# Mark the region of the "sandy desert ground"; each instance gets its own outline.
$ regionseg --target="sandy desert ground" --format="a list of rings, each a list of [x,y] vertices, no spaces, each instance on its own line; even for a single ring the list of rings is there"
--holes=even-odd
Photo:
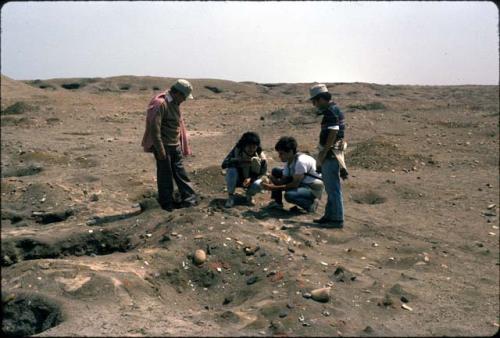
[[[144,128],[145,109],[151,97],[171,85],[175,78],[129,77],[19,81],[1,76],[1,238],[3,333],[8,335],[75,336],[449,336],[493,335],[499,328],[499,86],[401,86],[360,83],[329,83],[329,88],[346,116],[350,177],[343,185],[346,220],[344,229],[321,229],[311,222],[323,211],[325,196],[316,215],[262,209],[270,196],[258,194],[256,206],[241,205],[225,210],[224,178],[220,163],[244,130],[258,131],[272,166],[279,165],[273,146],[281,135],[296,136],[301,150],[314,152],[321,118],[306,99],[310,84],[269,84],[193,79],[195,99],[182,105],[195,155],[185,159],[185,167],[202,198],[199,206],[167,213],[155,204],[155,164],[151,154],[143,153],[140,144]],[[313,289],[330,287],[330,300],[322,303],[308,297]],[[198,248],[207,251],[207,261],[199,267],[193,263],[193,254]]]

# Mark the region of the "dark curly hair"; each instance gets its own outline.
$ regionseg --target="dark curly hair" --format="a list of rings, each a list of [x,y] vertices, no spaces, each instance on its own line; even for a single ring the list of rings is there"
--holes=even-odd
[[[279,139],[275,146],[275,150],[278,151],[283,151],[287,152],[291,150],[292,150],[295,155],[297,152],[297,147],[298,147],[296,139],[292,137],[286,136],[284,136]]]
[[[248,145],[254,145],[258,146],[256,151],[259,155],[262,151],[260,138],[258,134],[254,132],[245,132],[241,137],[236,145],[236,148],[243,150]]]

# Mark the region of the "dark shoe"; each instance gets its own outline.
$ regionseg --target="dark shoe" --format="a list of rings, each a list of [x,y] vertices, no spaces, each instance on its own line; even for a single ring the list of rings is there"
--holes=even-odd
[[[313,222],[319,224],[324,228],[343,228],[343,221],[338,221],[326,219],[327,218],[321,217],[323,218],[313,220]]]
[[[161,205],[161,208],[166,211],[171,212],[175,209],[174,208],[173,205]]]
[[[331,220],[324,218],[326,217],[322,217],[319,219],[314,219],[313,221],[314,223],[323,224],[331,222]]]
[[[193,207],[198,205],[198,202],[194,201],[181,201],[183,202],[179,203],[179,208],[186,208]]]
[[[322,227],[327,228],[332,228],[339,229],[343,228],[343,221],[329,221],[331,222],[322,224]]]

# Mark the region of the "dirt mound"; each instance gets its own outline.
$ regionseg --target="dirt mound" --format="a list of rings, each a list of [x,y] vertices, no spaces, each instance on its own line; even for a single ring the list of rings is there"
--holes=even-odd
[[[375,137],[364,141],[350,145],[351,149],[346,152],[346,161],[350,166],[373,170],[410,169],[417,163],[430,160],[426,156],[420,155],[407,154],[402,150],[400,146],[385,138],[381,137]]]
[[[19,166],[2,169],[2,177],[15,177],[28,176],[35,175],[39,173],[43,170],[43,166],[35,164],[31,164],[29,165],[21,165]]]
[[[4,75],[1,75],[1,89],[2,105],[4,102],[4,100],[8,100],[23,97],[29,97],[32,95],[43,94],[42,90],[38,88],[34,88],[31,86],[20,81],[14,80]]]
[[[34,106],[22,101],[19,101],[7,107],[6,109],[2,109],[1,114],[2,115],[17,115],[22,114],[29,111],[38,110],[38,107]]]
[[[224,189],[225,185],[225,171],[222,170],[220,166],[210,166],[205,168],[204,168],[193,171],[190,175],[191,178],[201,190],[203,192],[209,194],[216,193],[220,193]]]

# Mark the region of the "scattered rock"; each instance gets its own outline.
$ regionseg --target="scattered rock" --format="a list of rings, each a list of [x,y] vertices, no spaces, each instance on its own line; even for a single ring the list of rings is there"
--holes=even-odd
[[[386,294],[379,305],[382,305],[386,307],[388,306],[392,306],[394,302],[393,301],[391,297],[387,294]]]
[[[248,246],[244,248],[244,251],[247,256],[253,255],[261,248],[258,246]]]
[[[193,260],[196,265],[202,265],[206,260],[207,259],[206,254],[204,250],[199,249],[197,250],[196,250],[194,255]]]
[[[283,334],[287,331],[286,330],[283,324],[279,321],[271,321],[269,328],[270,328],[274,336],[275,335]]]
[[[284,318],[288,316],[288,311],[283,309],[283,311],[282,309],[279,313],[279,317],[281,318]]]
[[[224,311],[220,316],[223,320],[235,323],[239,322],[239,318],[234,312],[230,311]]]
[[[2,258],[2,266],[9,266],[13,264],[14,264],[14,263],[11,258],[7,255],[4,255]]]
[[[227,296],[224,298],[223,305],[226,305],[230,303],[234,300],[234,296],[232,295],[228,295],[230,296]]]
[[[341,266],[338,266],[331,277],[333,279],[338,282],[343,282],[345,283],[353,281],[357,278],[356,277],[355,275],[345,268]]]
[[[403,296],[401,296],[400,300],[404,303],[408,303],[409,301],[407,297]]]
[[[258,281],[258,277],[257,276],[253,276],[249,278],[248,278],[246,282],[247,285],[251,285],[257,282]]]
[[[402,308],[407,310],[409,311],[413,311],[413,309],[407,305],[403,303],[401,306]]]
[[[311,292],[311,298],[316,301],[321,302],[328,302],[330,299],[330,288],[319,288],[321,289],[316,289],[312,291]]]
[[[308,292],[302,294],[304,298],[308,299],[312,298],[312,294]]]
[[[141,212],[148,210],[159,208],[160,206],[158,202],[155,198],[145,198],[139,202],[139,207],[140,205]]]
[[[373,328],[370,326],[366,326],[364,330],[363,328],[363,332],[369,334],[373,334],[375,332]]]

